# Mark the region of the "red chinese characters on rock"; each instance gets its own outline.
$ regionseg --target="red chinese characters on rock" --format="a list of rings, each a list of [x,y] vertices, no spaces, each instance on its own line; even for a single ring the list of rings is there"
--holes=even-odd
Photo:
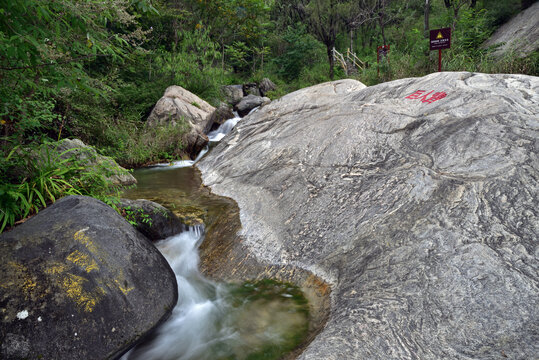
[[[446,97],[448,93],[442,92],[434,92],[434,90],[431,91],[425,94],[426,90],[418,90],[416,91],[410,95],[406,96],[405,99],[417,100],[421,100],[422,103],[429,103],[429,104]],[[432,94],[432,96],[428,96]]]

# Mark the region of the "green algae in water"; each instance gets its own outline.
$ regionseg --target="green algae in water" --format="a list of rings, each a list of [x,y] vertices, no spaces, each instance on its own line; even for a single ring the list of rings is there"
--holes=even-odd
[[[230,303],[234,310],[231,316],[233,326],[239,333],[241,342],[234,346],[234,355],[223,359],[269,360],[278,359],[301,344],[308,332],[308,321],[309,313],[307,300],[299,288],[289,283],[284,283],[269,279],[254,281],[249,281],[237,286],[230,286]]]

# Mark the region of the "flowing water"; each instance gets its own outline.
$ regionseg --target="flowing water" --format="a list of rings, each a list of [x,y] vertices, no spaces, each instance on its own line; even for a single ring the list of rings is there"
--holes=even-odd
[[[179,300],[169,319],[163,324],[145,341],[123,356],[121,360],[220,360],[232,360],[278,359],[298,346],[304,339],[308,331],[308,304],[300,290],[295,286],[270,280],[249,281],[235,284],[216,283],[205,278],[199,271],[199,260],[198,248],[204,238],[204,225],[194,225],[187,231],[160,241],[155,244],[168,261],[176,275],[179,292]],[[190,162],[179,162],[136,170],[134,174],[138,181],[137,188],[128,191],[124,196],[131,199],[144,198],[159,202],[173,211],[185,221],[214,227],[224,218],[237,216],[237,206],[229,199],[216,197],[202,186],[198,170],[192,166],[197,160]],[[236,118],[223,123],[215,132],[208,134],[212,140],[218,141],[227,134],[240,119]]]

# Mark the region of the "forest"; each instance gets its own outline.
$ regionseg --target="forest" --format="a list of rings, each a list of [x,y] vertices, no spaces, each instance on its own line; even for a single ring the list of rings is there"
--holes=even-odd
[[[221,86],[271,79],[278,87],[269,95],[273,99],[300,88],[335,79],[354,78],[369,86],[396,79],[421,76],[437,71],[438,53],[429,51],[428,29],[447,27],[452,28],[452,46],[443,55],[443,71],[538,74],[539,55],[536,51],[524,59],[509,53],[499,59],[491,56],[493,49],[480,46],[497,28],[534,1],[530,0],[140,0],[0,0],[0,153],[0,232],[67,193],[89,195],[111,202],[118,193],[113,193],[103,176],[85,171],[74,161],[62,160],[41,146],[67,138],[77,138],[94,147],[100,154],[112,157],[122,166],[132,168],[183,156],[181,138],[184,127],[150,129],[144,124],[153,106],[169,85],[180,85],[215,106],[222,100]],[[333,48],[342,53],[354,53],[361,62],[361,67],[347,74],[333,57]],[[389,55],[378,64],[377,48],[382,45],[390,45]]]

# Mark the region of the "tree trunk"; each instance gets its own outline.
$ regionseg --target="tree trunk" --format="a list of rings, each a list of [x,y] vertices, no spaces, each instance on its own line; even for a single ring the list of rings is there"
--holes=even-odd
[[[471,0],[470,8],[475,8],[476,6],[476,4],[477,0]]]
[[[452,1],[450,0],[444,0],[445,7],[448,9],[451,7],[452,3]]]
[[[383,13],[380,13],[378,18],[380,27],[381,29],[381,33],[383,41],[383,45],[385,45],[387,44],[384,30],[383,15]]]
[[[430,4],[430,0],[425,0],[424,15],[424,30],[425,38],[429,38],[429,22]]]
[[[332,50],[334,46],[334,44],[326,44],[327,50],[328,59],[330,68],[329,73],[330,79],[333,80],[334,78],[334,59]]]

